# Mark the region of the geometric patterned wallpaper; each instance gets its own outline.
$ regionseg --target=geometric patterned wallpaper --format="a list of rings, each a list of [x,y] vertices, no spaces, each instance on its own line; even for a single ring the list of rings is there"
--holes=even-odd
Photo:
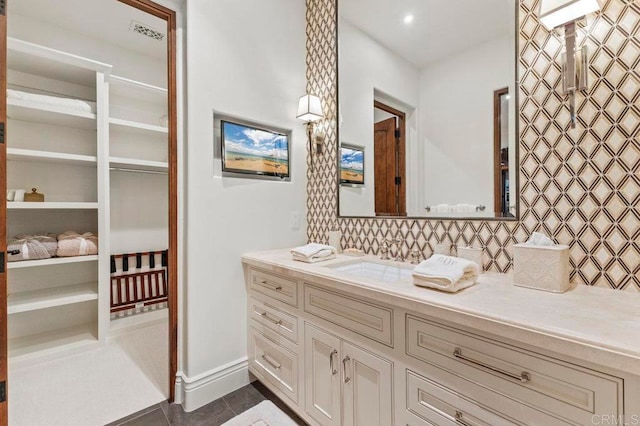
[[[640,291],[640,70],[640,2],[633,0],[602,0],[602,12],[590,15],[586,26],[580,28],[577,46],[589,45],[589,91],[577,95],[578,123],[575,129],[569,128],[569,112],[565,100],[559,93],[561,82],[560,56],[564,49],[562,36],[546,30],[535,17],[539,0],[520,0],[519,20],[520,176],[520,222],[483,221],[337,218],[337,97],[336,0],[307,0],[307,91],[323,98],[326,120],[322,124],[327,135],[324,153],[314,157],[314,168],[308,167],[308,240],[327,242],[327,233],[334,223],[343,233],[342,246],[359,248],[377,255],[381,238],[401,235],[405,241],[403,248],[405,255],[416,247],[428,257],[437,242],[482,246],[485,250],[485,270],[508,272],[512,269],[512,247],[514,243],[524,242],[533,231],[543,231],[557,242],[571,246],[572,281],[578,283],[634,292]]]

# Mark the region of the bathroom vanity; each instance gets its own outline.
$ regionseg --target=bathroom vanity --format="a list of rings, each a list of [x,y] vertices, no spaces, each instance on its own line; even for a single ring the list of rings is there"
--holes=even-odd
[[[488,273],[481,275],[479,284],[454,295],[413,286],[410,276],[411,265],[380,261],[376,257],[352,258],[344,256],[315,265],[292,261],[288,250],[245,254],[243,260],[248,300],[248,354],[250,371],[311,425],[546,425],[587,425],[640,424],[640,296],[580,285],[564,294],[554,294],[513,286],[510,275]]]

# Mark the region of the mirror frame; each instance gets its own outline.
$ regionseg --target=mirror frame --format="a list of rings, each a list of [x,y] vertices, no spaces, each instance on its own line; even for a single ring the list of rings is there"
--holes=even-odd
[[[336,218],[341,219],[382,219],[440,221],[448,221],[519,222],[521,218],[520,175],[521,171],[520,152],[520,69],[519,65],[520,59],[519,31],[520,27],[520,0],[512,0],[515,4],[515,12],[513,29],[515,37],[514,67],[515,71],[515,93],[513,94],[515,111],[515,160],[517,164],[517,170],[515,182],[517,202],[515,208],[515,215],[511,217],[471,217],[411,216],[349,216],[340,214],[340,168],[341,162],[340,149],[341,141],[339,120],[336,119],[336,160],[337,164],[336,183]],[[335,23],[336,81],[336,116],[340,117],[340,50],[339,46],[340,28],[340,0],[335,0]],[[494,143],[492,139],[490,147],[494,148]],[[495,182],[489,183],[493,187]]]

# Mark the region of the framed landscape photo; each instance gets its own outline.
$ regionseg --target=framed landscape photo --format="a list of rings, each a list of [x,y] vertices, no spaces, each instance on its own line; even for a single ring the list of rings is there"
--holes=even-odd
[[[357,186],[364,186],[365,181],[364,178],[364,147],[350,144],[341,144],[340,153],[340,183],[344,185]]]
[[[290,178],[290,152],[289,135],[281,132],[265,129],[242,123],[221,120],[222,169],[223,173],[237,174],[258,177],[271,177],[285,179]]]

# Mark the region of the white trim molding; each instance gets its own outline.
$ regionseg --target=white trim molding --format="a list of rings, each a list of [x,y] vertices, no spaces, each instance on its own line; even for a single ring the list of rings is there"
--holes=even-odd
[[[242,358],[201,374],[193,377],[188,377],[182,372],[177,372],[176,383],[176,403],[181,404],[186,412],[191,412],[221,397],[250,383],[247,357]]]

